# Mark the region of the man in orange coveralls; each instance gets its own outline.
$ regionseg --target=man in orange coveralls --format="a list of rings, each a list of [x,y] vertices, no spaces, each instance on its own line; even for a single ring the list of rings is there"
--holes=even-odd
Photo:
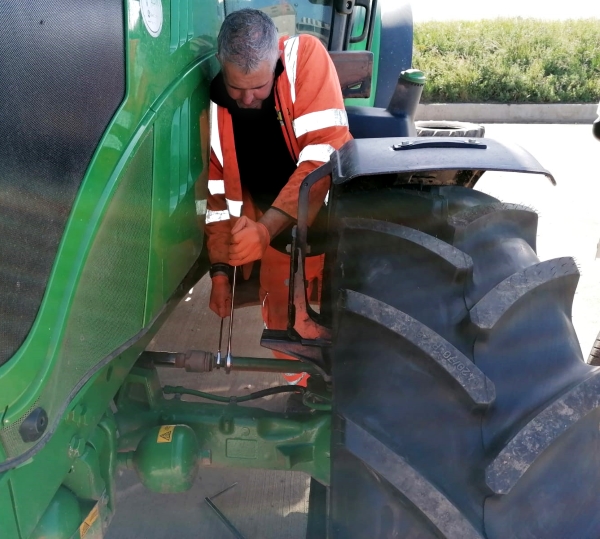
[[[273,21],[262,11],[243,9],[226,16],[218,37],[218,59],[222,68],[211,84],[211,152],[206,229],[212,284],[210,307],[221,318],[229,315],[231,303],[230,273],[233,266],[242,266],[261,259],[260,292],[265,324],[270,329],[285,329],[287,325],[289,258],[285,248],[291,241],[291,230],[297,219],[298,194],[301,183],[308,174],[329,160],[330,155],[351,138],[338,77],[328,53],[317,38],[307,35],[279,38]],[[312,188],[309,205],[309,240],[312,255],[324,249],[319,249],[320,223],[324,221],[324,201],[331,182],[327,177]],[[306,258],[306,280],[315,284],[322,276],[323,254]],[[287,383],[306,385],[306,374],[285,375]]]

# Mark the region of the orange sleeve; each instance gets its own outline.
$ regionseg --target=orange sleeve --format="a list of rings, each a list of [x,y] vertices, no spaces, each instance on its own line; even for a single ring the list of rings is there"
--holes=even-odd
[[[327,51],[318,39],[309,35],[300,35],[295,86],[296,98],[293,108],[294,130],[300,149],[299,162],[297,168],[274,202],[272,206],[297,219],[298,194],[300,186],[305,177],[328,160],[328,154],[340,148],[352,138],[349,132],[340,84],[335,67]],[[330,176],[314,185],[311,190],[309,208],[309,224],[313,220],[322,205],[330,186]]]

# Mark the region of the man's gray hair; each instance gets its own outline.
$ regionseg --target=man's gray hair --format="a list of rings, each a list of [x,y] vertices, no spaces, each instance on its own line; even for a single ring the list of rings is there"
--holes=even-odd
[[[246,74],[257,70],[264,61],[271,61],[274,66],[278,57],[278,35],[276,26],[270,17],[265,13],[259,10],[246,8],[231,13],[225,19],[222,25],[217,39],[218,51],[218,58],[221,64],[225,62],[233,64]]]

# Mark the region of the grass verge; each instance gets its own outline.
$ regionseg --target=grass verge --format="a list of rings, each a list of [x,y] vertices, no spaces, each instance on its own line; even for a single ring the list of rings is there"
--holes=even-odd
[[[415,24],[414,35],[413,66],[425,72],[428,78],[421,102],[430,103],[467,102],[524,103],[597,103],[600,98],[600,19],[549,21],[516,18],[461,22],[431,22]]]

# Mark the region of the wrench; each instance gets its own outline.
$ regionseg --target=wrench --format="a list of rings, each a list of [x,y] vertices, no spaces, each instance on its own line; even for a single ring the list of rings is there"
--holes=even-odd
[[[244,536],[237,529],[233,524],[214,503],[213,500],[217,497],[231,489],[237,485],[237,481],[230,486],[224,489],[211,497],[205,497],[204,499],[206,503],[215,513],[218,517],[234,536],[238,539],[244,539]]]
[[[231,307],[229,323],[229,328],[228,343],[225,370],[228,375],[231,370],[232,359],[231,352],[231,344],[233,323],[234,313],[234,303],[236,282],[237,266],[234,266],[233,279],[232,288]]]
[[[220,325],[219,342],[217,355],[216,360],[216,366],[218,370],[221,366],[221,361],[222,357],[221,356],[222,338],[223,332],[224,318],[221,318]]]

